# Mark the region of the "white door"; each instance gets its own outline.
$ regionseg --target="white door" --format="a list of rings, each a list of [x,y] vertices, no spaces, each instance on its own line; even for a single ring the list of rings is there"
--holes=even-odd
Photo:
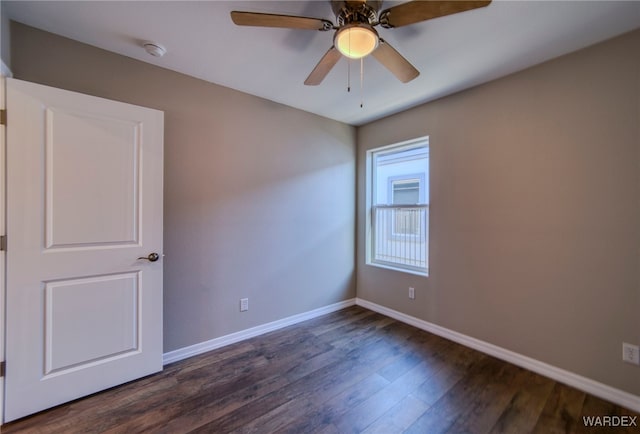
[[[7,259],[5,421],[10,421],[55,405],[162,370],[162,276],[163,112],[57,89],[13,79],[7,79]]]

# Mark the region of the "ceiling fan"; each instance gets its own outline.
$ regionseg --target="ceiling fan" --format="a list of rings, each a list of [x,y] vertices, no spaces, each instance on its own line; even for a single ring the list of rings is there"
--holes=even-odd
[[[343,55],[352,59],[360,59],[370,54],[405,84],[419,75],[419,71],[397,51],[383,39],[379,37],[374,27],[379,25],[388,29],[404,26],[439,17],[487,6],[492,0],[467,1],[463,0],[438,1],[434,0],[415,0],[406,2],[378,12],[382,4],[382,0],[330,0],[333,11],[336,17],[336,26],[330,20],[297,16],[249,12],[231,11],[231,18],[236,25],[325,31],[336,30],[332,46],[324,55],[304,82],[305,85],[319,85]]]

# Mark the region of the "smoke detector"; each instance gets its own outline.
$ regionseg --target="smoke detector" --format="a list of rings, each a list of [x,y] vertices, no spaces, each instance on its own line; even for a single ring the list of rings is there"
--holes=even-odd
[[[147,42],[143,43],[143,45],[147,53],[155,57],[162,57],[167,51],[165,47],[158,43],[154,42]]]

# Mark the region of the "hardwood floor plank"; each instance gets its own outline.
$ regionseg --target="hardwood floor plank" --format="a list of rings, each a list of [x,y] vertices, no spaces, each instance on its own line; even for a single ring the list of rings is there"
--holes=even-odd
[[[413,333],[408,336],[405,343],[408,349],[420,357],[428,359],[440,357],[441,358],[443,354],[446,354],[451,351],[455,344],[450,341],[430,333],[426,333],[423,331],[418,329],[414,329]]]
[[[336,312],[331,315],[328,321],[325,321],[325,316],[319,317],[303,324],[307,327],[310,332],[318,336],[333,330],[337,328],[376,314],[375,312],[364,309],[358,306],[354,306],[347,309]],[[348,313],[345,315],[342,313],[344,312]]]
[[[556,383],[548,400],[533,430],[534,433],[572,433],[577,431],[582,423],[580,415],[585,397],[585,393],[571,387],[558,383]]]
[[[2,426],[2,433],[21,432],[59,433],[70,432],[89,432],[94,426],[97,430],[106,423],[115,423],[119,420],[127,418],[120,409],[126,409],[128,404],[135,401],[137,396],[141,402],[145,402],[152,406],[155,397],[163,396],[163,391],[174,391],[177,384],[174,378],[168,377],[158,381],[145,382],[146,386],[142,387],[135,383],[131,383],[90,396],[83,399],[71,402],[37,414],[28,418]],[[130,394],[122,392],[123,388],[129,389]]]
[[[256,434],[281,432],[285,426],[289,425],[291,421],[295,419],[297,415],[304,414],[308,414],[312,412],[314,407],[313,403],[309,400],[305,398],[303,399],[293,399],[242,426],[238,431],[239,433]]]
[[[388,373],[390,368],[397,368],[402,366],[404,371],[409,367],[415,368],[405,372],[399,372],[400,378],[396,378],[392,386],[386,387],[377,393],[365,396],[370,405],[376,405],[372,402],[385,403],[382,405],[391,406],[397,401],[404,397],[429,375],[431,375],[427,366],[417,366],[412,362],[416,359],[412,353],[406,352],[409,349],[401,345],[398,347],[402,352],[398,356],[396,360],[388,363],[376,372],[379,374]],[[337,407],[327,409],[330,405],[325,406],[319,413],[323,415],[326,423],[335,423],[338,428],[344,432],[346,428],[340,425],[338,417],[349,409],[357,408],[351,412],[358,411],[358,416],[349,415],[344,418],[347,420],[357,419],[361,422],[373,415],[377,418],[377,411],[361,406],[356,406],[356,400],[351,400],[348,407],[338,407],[342,411],[335,411]],[[336,400],[334,397],[330,402],[334,404]],[[359,390],[363,385],[358,385]],[[306,430],[302,432],[310,432]],[[397,398],[391,398],[397,396]]]
[[[186,373],[190,371],[209,366],[214,363],[218,363],[248,352],[255,350],[254,344],[244,341],[223,347],[215,351],[211,351],[204,354],[188,358],[189,362],[187,365],[182,361],[173,363],[164,367],[165,372],[169,369],[179,369],[181,373]]]
[[[306,414],[298,415],[284,428],[282,432],[295,433],[313,433],[327,429],[329,427],[333,427],[338,428],[331,422],[337,419],[350,408],[357,405],[381,389],[389,383],[388,381],[378,375],[365,376],[365,378],[334,396],[330,397],[314,394],[309,398],[315,407]]]
[[[394,381],[395,380],[413,368],[420,363],[422,359],[414,353],[409,353],[394,362],[386,366],[378,371],[378,374],[390,381]]]
[[[329,424],[319,431],[314,434],[341,434],[337,427],[333,425]],[[293,434],[299,434],[299,432],[293,432],[285,431],[282,433]]]
[[[406,433],[444,433],[449,431],[459,417],[472,408],[478,396],[486,385],[489,379],[500,374],[506,364],[491,357],[483,357],[466,373],[462,374],[461,378],[454,384],[419,418],[407,429]]]
[[[273,389],[267,394],[262,394],[240,402],[236,399],[230,399],[224,411],[220,411],[217,405],[212,405],[206,413],[195,409],[199,418],[197,427],[188,432],[230,432],[239,430],[242,426],[286,403],[294,399],[290,395],[288,388],[289,384],[287,383]],[[193,411],[185,417],[181,417],[170,427],[180,429],[186,423],[192,424],[193,415]],[[167,433],[171,433],[172,429],[163,429],[159,432]]]
[[[387,434],[402,433],[415,422],[417,418],[423,414],[429,407],[426,403],[410,394],[404,398],[394,406],[384,413],[364,430],[362,434]]]
[[[148,418],[142,417],[153,424],[145,426],[143,430],[136,430],[132,432],[152,432],[172,434],[178,432],[190,432],[214,421],[222,418],[240,409],[281,389],[288,383],[284,378],[278,375],[274,375],[263,379],[258,382],[225,395],[221,394],[215,389],[211,389],[208,394],[201,394],[190,399],[181,401],[176,407],[161,409],[165,411],[169,410],[170,414],[160,411]],[[130,424],[122,425],[123,432]]]
[[[380,339],[351,351],[345,359],[316,371],[311,374],[285,386],[280,389],[254,401],[218,419],[212,421],[195,432],[206,432],[215,428],[224,432],[234,431],[240,429],[241,425],[240,421],[252,420],[274,410],[291,400],[310,399],[311,395],[315,395],[315,400],[320,396],[325,400],[331,398],[366,376],[370,375],[390,358],[397,357],[399,353],[397,348]]]
[[[232,390],[244,387],[245,392],[244,399],[234,398],[237,405],[225,405],[225,402],[219,402],[213,395],[207,399],[212,402],[202,405],[190,400],[179,406],[187,409],[195,407],[203,407],[208,410],[205,417],[202,411],[188,412],[188,422],[183,423],[193,425],[195,419],[195,428],[209,423],[213,420],[226,416],[230,412],[238,410],[252,400],[261,398],[274,390],[273,386],[277,384],[277,388],[281,388],[290,383],[288,379],[280,374],[289,366],[294,363],[304,362],[309,355],[324,351],[330,348],[306,334],[301,335],[302,339],[296,339],[297,345],[293,346],[287,345],[282,333],[276,333],[264,340],[275,344],[267,350],[257,345],[256,350],[265,356],[269,364],[254,372],[243,372],[243,375],[231,382],[223,376],[216,384],[210,381],[206,383],[216,390],[211,393],[223,396],[234,391],[225,391],[223,387],[226,383]],[[263,377],[268,377],[267,388],[262,386],[250,388]],[[182,425],[181,423],[171,423],[170,428],[175,429]],[[211,407],[216,407],[218,411],[211,411]],[[181,421],[186,418],[180,417],[177,419]],[[183,412],[178,408],[178,413]]]
[[[151,398],[143,400],[132,401],[118,411],[116,416],[103,420],[101,424],[90,427],[101,432],[112,430],[118,430],[118,426],[127,423],[138,422],[138,417],[140,413],[152,414],[167,412],[171,405],[180,407],[179,403],[184,400],[188,400],[190,396],[210,396],[206,391],[215,387],[215,393],[224,395],[243,386],[243,381],[252,385],[257,378],[247,378],[245,374],[251,373],[268,364],[268,360],[261,356],[256,350],[252,349],[244,352],[237,353],[233,356],[225,359],[228,363],[217,362],[202,366],[196,369],[189,369],[189,364],[184,364],[188,369],[178,369],[173,376],[177,383],[173,389],[164,394],[158,394]]]
[[[370,315],[359,320],[340,326],[318,336],[325,341],[329,342],[335,347],[347,348],[355,341],[370,336],[374,335],[376,331],[383,329],[387,325],[394,324],[393,320],[378,314]]]
[[[471,367],[486,357],[480,353],[468,353],[462,346],[450,346],[447,361],[443,355],[439,353],[432,360],[430,364],[430,368],[434,373],[417,388],[412,394],[431,406],[441,399],[450,389],[463,379]]]
[[[529,371],[525,371],[524,377],[519,388],[496,423],[490,431],[494,433],[531,432],[536,424],[551,393],[556,383],[552,380]]]
[[[415,366],[382,389],[378,392],[372,395],[362,403],[352,408],[339,419],[333,423],[344,432],[359,432],[365,430],[367,427],[409,395],[416,390],[416,388],[434,374],[429,368],[428,363],[423,362]]]
[[[488,432],[493,427],[512,399],[520,387],[526,371],[513,365],[508,364],[504,364],[503,368],[495,375],[486,379],[483,386],[475,398],[471,406],[462,414],[458,417],[453,425],[448,431],[452,433],[475,432],[484,433]]]
[[[332,348],[331,350],[318,354],[308,359],[303,363],[295,364],[284,374],[288,380],[293,381],[297,380],[338,361],[345,359],[349,355],[344,349]]]
[[[609,427],[586,427],[583,417],[608,416],[638,417],[637,414],[564,385],[358,306],[336,312],[231,345],[166,366],[163,372],[77,400],[3,426],[2,433],[105,433],[114,434],[157,433],[321,433],[415,433],[474,432],[514,433],[529,432],[552,433],[612,432]],[[637,427],[617,427],[617,432],[638,432]]]

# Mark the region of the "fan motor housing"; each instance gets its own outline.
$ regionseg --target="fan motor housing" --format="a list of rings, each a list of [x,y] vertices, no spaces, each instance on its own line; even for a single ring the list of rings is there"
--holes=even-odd
[[[377,21],[377,14],[383,0],[368,0],[364,1],[360,0],[331,0],[332,9],[336,17],[336,22],[339,27],[354,23],[364,23],[374,25]]]

